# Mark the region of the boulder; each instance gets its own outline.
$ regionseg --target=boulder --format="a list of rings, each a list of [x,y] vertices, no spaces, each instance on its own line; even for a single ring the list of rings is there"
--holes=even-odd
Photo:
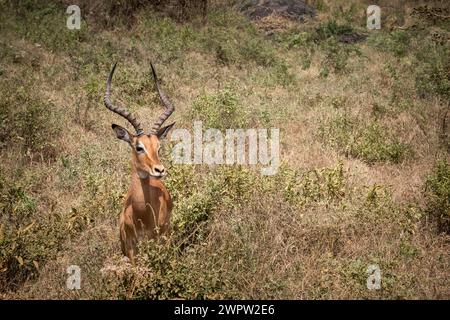
[[[306,16],[313,17],[315,16],[315,9],[311,6],[306,4],[305,1],[299,0],[243,0],[239,6],[241,11],[245,13],[251,20],[258,20],[273,15],[281,16],[287,18],[298,21],[304,21]]]

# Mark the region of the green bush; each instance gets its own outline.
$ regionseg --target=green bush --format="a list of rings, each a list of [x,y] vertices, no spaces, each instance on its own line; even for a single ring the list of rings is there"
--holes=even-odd
[[[428,201],[427,206],[427,211],[431,218],[436,221],[440,230],[450,233],[450,165],[447,160],[442,160],[437,163],[432,173],[428,177],[425,184],[425,193]]]
[[[167,181],[168,188],[173,191],[172,197],[177,204],[174,209],[172,223],[172,227],[174,231],[174,237],[183,241],[188,244],[197,242],[203,240],[206,234],[206,224],[213,213],[219,208],[232,208],[241,207],[249,197],[251,191],[254,187],[256,176],[249,170],[239,166],[218,166],[202,174],[200,179],[193,166],[187,166],[177,165],[172,167],[170,176]],[[189,192],[185,192],[184,185],[191,185]]]
[[[19,84],[9,82],[0,89],[0,148],[21,148],[24,156],[27,153],[38,154],[44,159],[54,159],[58,153],[57,146],[57,138],[62,126],[58,115],[55,111],[56,107],[51,102],[47,101],[42,98],[29,88],[33,84],[28,84],[14,88],[12,87]]]
[[[412,151],[410,146],[400,141],[392,134],[391,134],[376,121],[367,122],[357,118],[352,118],[344,114],[338,114],[320,127],[320,133],[321,137],[346,154],[363,160],[370,164],[377,162],[382,162],[386,161],[396,163],[402,162]]]
[[[332,20],[325,23],[320,24],[315,30],[315,32],[314,39],[317,41],[321,41],[334,37],[341,35],[347,34],[353,32],[354,30],[352,26],[348,24],[340,24],[335,21],[336,20]]]
[[[353,45],[344,44],[339,42],[334,38],[329,38],[322,44],[322,48],[325,52],[325,56],[322,69],[323,75],[328,75],[329,70],[335,73],[345,73],[348,69],[347,67],[349,58],[354,55],[359,56],[361,55],[361,51],[357,47]]]
[[[417,64],[416,77],[416,87],[420,95],[424,97],[428,97],[431,95],[438,95],[450,101],[450,74],[449,70],[450,66],[450,46],[440,46],[424,41],[424,43],[420,49],[416,53]]]
[[[248,115],[244,107],[240,105],[238,97],[235,91],[229,87],[212,94],[203,93],[193,102],[192,109],[189,116],[192,120],[201,120],[203,123],[203,128],[215,128],[221,130],[231,128],[243,128],[248,122]]]
[[[342,163],[340,163],[334,167],[310,170],[305,172],[300,172],[284,168],[283,169],[280,175],[282,178],[281,184],[283,188],[283,194],[286,201],[293,204],[304,205],[322,201],[332,201],[341,199],[345,195],[345,191],[347,183],[347,178],[344,172]]]
[[[240,54],[239,49],[234,40],[232,35],[224,29],[214,28],[206,28],[207,32],[202,35],[200,46],[204,51],[209,53],[213,53],[217,62],[221,64],[227,65],[239,63],[241,58]]]
[[[395,30],[388,34],[384,33],[374,33],[369,36],[368,40],[368,44],[381,50],[393,53],[397,57],[403,57],[407,55],[409,51],[410,47],[410,41],[411,37],[407,31],[403,30]]]
[[[408,33],[405,31],[401,30],[397,30],[391,33],[390,41],[386,44],[394,54],[395,55],[399,57],[403,57],[403,56],[407,55],[409,48],[410,41],[410,37]]]
[[[347,26],[347,28],[352,25],[354,25],[359,24],[357,23],[361,21],[361,15],[357,13],[361,12],[357,5],[353,2],[347,10],[344,6],[344,8],[341,8],[337,14],[337,16],[341,18],[345,22],[344,26]]]
[[[257,64],[263,66],[273,66],[277,62],[276,51],[274,47],[270,45],[270,41],[258,38],[252,38],[245,41],[241,45],[239,50],[242,57],[247,61],[253,61]]]
[[[222,289],[224,280],[221,275],[219,270],[212,270],[207,259],[199,257],[195,249],[180,251],[177,243],[170,241],[163,243],[157,243],[153,241],[140,243],[140,260],[141,270],[130,275],[135,285],[132,299],[204,299],[225,298],[219,291]]]
[[[361,132],[360,141],[356,142],[352,149],[352,153],[359,157],[360,157],[371,163],[378,161],[389,161],[395,163],[399,163],[404,160],[410,149],[408,145],[399,141],[394,137],[388,137],[385,133],[385,129],[376,123],[372,123]]]
[[[214,187],[206,186],[203,190],[194,192],[188,197],[183,199],[175,209],[174,208],[172,223],[172,227],[174,231],[174,236],[182,240],[186,243],[195,243],[204,239],[205,235],[204,223],[207,222],[217,205],[217,192]]]
[[[312,44],[313,40],[313,33],[302,31],[295,29],[290,32],[286,33],[279,36],[279,42],[284,43],[287,48],[290,49],[301,49]]]
[[[0,292],[4,292],[8,290],[13,290],[19,287],[23,281],[38,274],[40,266],[45,262],[48,257],[54,255],[61,246],[61,237],[64,231],[58,221],[55,221],[45,216],[37,216],[38,212],[37,207],[37,201],[20,183],[16,172],[15,182],[5,177],[6,175],[0,171]]]

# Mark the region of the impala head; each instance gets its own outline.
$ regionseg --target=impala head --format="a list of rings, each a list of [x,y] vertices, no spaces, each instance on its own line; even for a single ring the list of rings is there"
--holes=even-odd
[[[112,124],[112,128],[118,138],[128,143],[132,149],[132,162],[140,178],[146,178],[149,176],[161,178],[166,175],[167,171],[161,163],[159,155],[160,141],[166,137],[169,131],[175,123],[162,127],[162,125],[165,121],[173,112],[174,108],[163,91],[160,88],[159,82],[154,68],[151,63],[151,67],[157,91],[164,106],[165,110],[154,124],[148,134],[145,134],[140,123],[137,119],[128,112],[123,109],[113,105],[110,100],[110,91],[111,81],[116,67],[115,63],[110,73],[106,85],[106,91],[104,99],[105,106],[110,110],[124,117],[134,128],[137,134],[132,134],[126,129],[116,124]]]

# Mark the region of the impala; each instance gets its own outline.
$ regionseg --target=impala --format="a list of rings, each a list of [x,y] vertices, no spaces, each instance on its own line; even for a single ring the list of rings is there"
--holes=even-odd
[[[124,202],[124,206],[120,216],[120,239],[122,252],[134,264],[138,239],[145,237],[153,239],[167,232],[169,228],[171,211],[173,206],[170,194],[161,180],[168,172],[161,163],[159,155],[160,140],[164,138],[175,123],[162,127],[162,125],[173,112],[174,108],[161,88],[153,64],[151,67],[156,88],[165,110],[153,125],[149,133],[145,134],[140,122],[131,114],[125,110],[113,105],[110,100],[110,93],[111,81],[116,67],[115,63],[106,82],[106,91],[104,99],[104,103],[107,108],[123,117],[134,127],[136,134],[132,134],[126,129],[116,124],[111,125],[118,139],[127,142],[131,148],[131,158],[132,170],[130,186]]]

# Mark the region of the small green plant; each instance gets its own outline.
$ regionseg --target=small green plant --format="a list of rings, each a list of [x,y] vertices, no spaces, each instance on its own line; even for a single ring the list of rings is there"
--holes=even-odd
[[[315,33],[314,39],[317,41],[321,41],[326,40],[333,37],[350,33],[354,31],[353,27],[351,25],[347,24],[340,24],[333,20],[328,21],[328,22],[321,24],[316,28]]]
[[[371,35],[368,39],[368,44],[379,49],[384,51],[391,52],[395,56],[400,58],[405,56],[408,54],[410,47],[410,36],[407,31],[403,30],[397,30],[388,34],[384,33],[375,33]]]
[[[315,2],[315,6],[317,10],[317,11],[321,12],[325,12],[329,9],[324,0],[318,0]]]
[[[376,119],[380,119],[385,116],[387,112],[387,108],[383,105],[378,103],[373,103],[371,112],[372,116]]]
[[[173,20],[166,17],[162,17],[150,15],[145,15],[137,26],[138,30],[142,33],[143,37],[151,43],[151,50],[154,51],[161,61],[166,61],[166,63],[177,59],[182,55],[185,49],[195,46],[197,41],[197,37],[194,31],[190,25],[180,26]]]
[[[274,65],[276,66],[272,68],[275,81],[275,83],[279,84],[285,87],[289,86],[290,85],[295,84],[295,76],[289,71],[289,67],[287,63],[283,62],[281,62]],[[305,61],[305,65],[309,64]]]
[[[400,57],[405,56],[408,52],[410,40],[410,37],[408,33],[402,30],[398,30],[391,33],[391,49],[396,56]]]
[[[322,46],[325,53],[324,64],[324,70],[331,70],[335,73],[345,73],[348,69],[347,67],[349,58],[353,55],[360,56],[361,54],[360,50],[354,45],[343,44],[339,42],[334,38],[330,38],[323,42]]]
[[[285,45],[289,49],[301,49],[312,44],[313,40],[313,38],[312,33],[299,31],[300,30],[293,30],[293,31],[287,34],[281,39],[279,40],[286,44]]]
[[[358,6],[354,3],[352,3],[348,9],[342,8],[338,14],[345,22],[345,26],[349,26],[353,25],[357,22],[358,18]]]

